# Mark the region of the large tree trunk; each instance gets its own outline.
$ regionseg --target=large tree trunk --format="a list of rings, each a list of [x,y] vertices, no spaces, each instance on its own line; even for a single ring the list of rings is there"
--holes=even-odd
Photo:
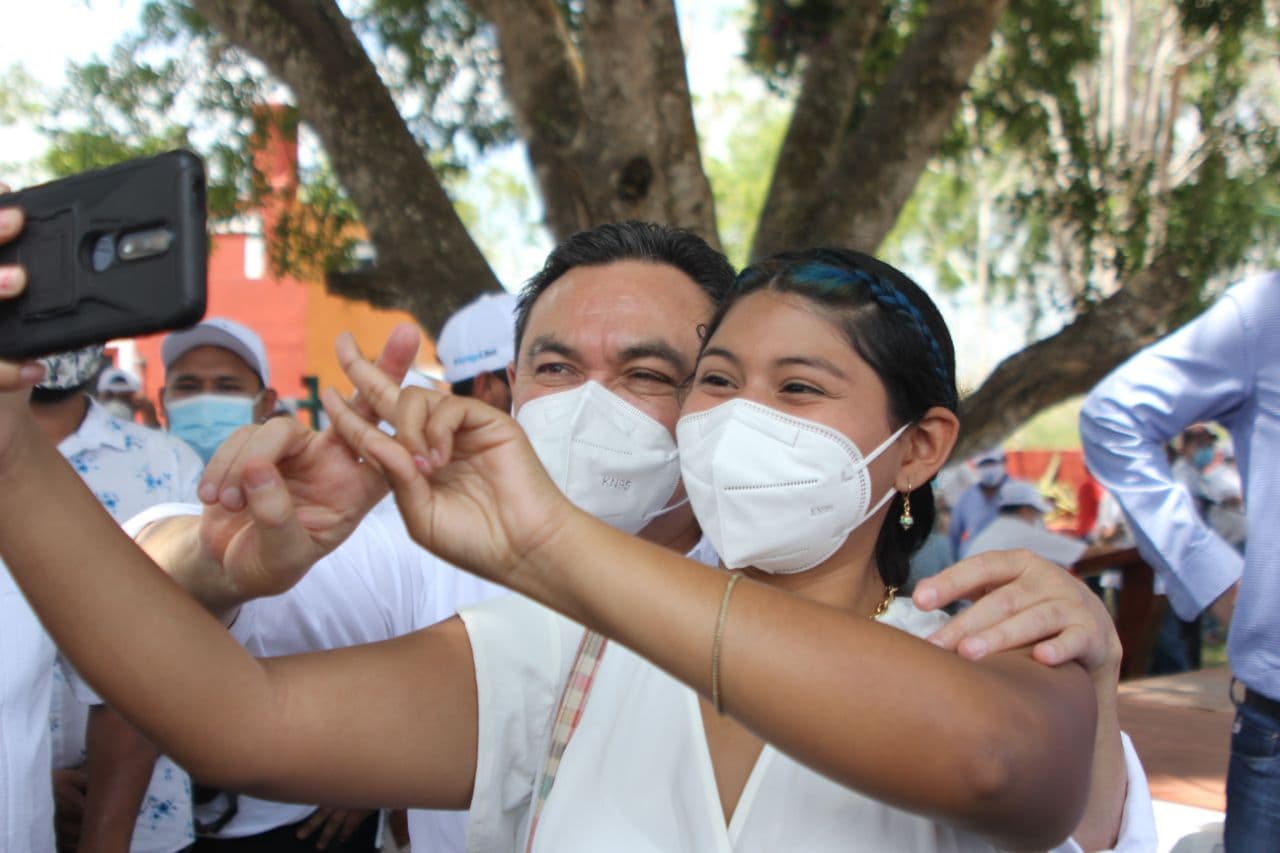
[[[584,83],[581,59],[554,0],[470,0],[474,11],[492,24],[496,33],[503,67],[503,87],[512,107],[542,199],[546,226],[559,239],[592,225],[588,185],[596,176],[582,167],[579,151],[589,131],[590,119],[584,103]]]
[[[1178,271],[1178,258],[1167,255],[1125,282],[1119,291],[1085,311],[1059,333],[1038,342],[1004,360],[981,387],[962,401],[962,434],[953,458],[962,458],[973,450],[997,443],[1044,408],[1087,391],[1122,361],[1170,330],[1169,321],[1192,298],[1195,286]]]
[[[551,0],[474,0],[476,7],[496,26],[508,91],[547,210],[547,223],[557,238],[601,222],[638,219],[685,227],[718,246],[712,192],[701,163],[682,48],[673,0],[616,0],[588,3],[583,10],[580,50],[574,45]]]
[[[828,35],[806,53],[802,82],[772,176],[753,243],[752,258],[758,258],[781,247],[779,239],[799,212],[811,209],[813,187],[820,186],[834,168],[849,132],[860,83],[865,51],[882,20],[882,0],[850,0]]]
[[[752,255],[821,244],[841,245],[873,253],[892,227],[951,124],[974,67],[988,53],[993,33],[1007,0],[936,0],[896,63],[871,108],[848,134],[832,168],[815,174],[794,197],[803,203],[793,207],[777,205],[759,225]],[[809,120],[813,117],[797,116],[792,120]],[[809,108],[822,109],[819,102]]]
[[[333,274],[327,283],[334,292],[409,311],[433,334],[450,314],[481,291],[501,286],[464,226],[346,18],[333,0],[193,0],[194,7],[234,44],[258,58],[292,90],[301,118],[318,134],[338,178],[357,209],[378,255],[374,273]]]

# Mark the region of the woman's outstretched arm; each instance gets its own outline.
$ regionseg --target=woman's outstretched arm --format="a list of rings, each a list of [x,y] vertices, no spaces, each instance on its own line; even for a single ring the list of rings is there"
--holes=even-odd
[[[465,631],[458,620],[387,643],[307,656],[257,661],[242,649],[218,622],[168,578],[128,539],[30,419],[24,390],[0,393],[0,555],[62,651],[103,697],[200,779],[273,798],[383,806],[393,804],[463,807],[468,803],[474,770],[476,727],[474,672]],[[283,503],[251,505],[260,523],[277,532],[293,522],[286,494]],[[17,364],[0,363],[0,388],[24,388]],[[452,694],[452,702],[426,701],[426,697]]]

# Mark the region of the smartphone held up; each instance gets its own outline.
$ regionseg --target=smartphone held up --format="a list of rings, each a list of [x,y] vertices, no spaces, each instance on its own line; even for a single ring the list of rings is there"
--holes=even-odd
[[[22,208],[26,226],[15,240],[0,247],[0,265],[19,264],[26,268],[27,286],[21,297],[0,302],[0,358],[30,358],[110,340],[189,326],[199,321],[205,311],[207,256],[205,177],[202,161],[189,151],[178,150],[80,174],[0,196],[0,207]]]

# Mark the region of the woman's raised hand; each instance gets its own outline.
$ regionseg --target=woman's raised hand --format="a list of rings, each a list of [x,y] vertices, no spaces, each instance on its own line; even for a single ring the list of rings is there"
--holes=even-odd
[[[33,363],[0,360],[0,393],[15,391],[24,392],[42,377],[43,369]],[[0,266],[0,300],[16,299],[25,290],[26,278],[24,268],[14,265]],[[21,232],[24,222],[22,211],[16,208],[0,208],[0,245],[10,242]],[[0,182],[0,193],[8,192],[8,187]]]
[[[0,360],[0,462],[8,455],[17,436],[20,419],[29,418],[27,401],[30,388],[43,377],[44,369],[34,362]],[[0,301],[19,297],[25,288],[26,276],[22,266],[0,266]],[[6,243],[15,238],[22,229],[24,220],[21,210],[14,208],[2,208],[0,212],[0,244]],[[6,192],[8,187],[0,183],[0,193]]]
[[[577,513],[546,474],[519,425],[506,414],[478,400],[414,388],[401,389],[359,354],[352,339],[344,337],[338,344],[339,359],[363,402],[397,429],[393,439],[355,412],[335,391],[327,390],[322,400],[338,435],[368,464],[376,466],[390,484],[409,532],[419,544],[445,559],[488,579],[514,587],[526,559],[562,536],[566,522]]]

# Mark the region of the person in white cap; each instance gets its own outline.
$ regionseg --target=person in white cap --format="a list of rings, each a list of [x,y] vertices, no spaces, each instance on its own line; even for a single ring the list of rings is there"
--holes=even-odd
[[[156,409],[146,397],[140,394],[142,387],[138,379],[125,370],[113,366],[103,370],[98,379],[95,397],[111,415],[122,420],[135,421],[140,414],[143,425],[153,428],[160,428]]]
[[[1009,481],[1004,450],[997,446],[982,452],[970,461],[978,479],[959,495],[952,510],[948,530],[953,553],[963,556],[967,553],[965,545],[995,518],[999,510],[998,497],[1003,484]]]
[[[1052,532],[1044,527],[1044,516],[1053,508],[1033,484],[1024,481],[1009,479],[999,487],[996,502],[998,515],[977,534],[966,542],[962,556],[967,557],[992,551],[1015,549],[1027,549],[1048,560],[1068,568],[1081,557],[1089,546],[1084,541]]]
[[[478,399],[504,412],[511,412],[512,397],[507,368],[514,360],[514,332],[516,309],[515,295],[504,292],[484,294],[458,311],[447,320],[437,341],[437,356],[444,367],[444,379],[451,384],[453,393]]]
[[[1233,442],[1228,435],[1217,443],[1221,459],[1204,472],[1205,494],[1210,503],[1206,516],[1209,526],[1238,551],[1244,553],[1247,536],[1247,521],[1243,501],[1243,484],[1236,462]]]
[[[184,439],[207,462],[226,438],[239,427],[261,422],[274,411],[278,394],[271,387],[266,353],[260,337],[246,326],[226,318],[209,318],[189,329],[170,334],[162,343],[161,357],[165,367],[165,380],[161,398],[161,409],[170,433]]]

